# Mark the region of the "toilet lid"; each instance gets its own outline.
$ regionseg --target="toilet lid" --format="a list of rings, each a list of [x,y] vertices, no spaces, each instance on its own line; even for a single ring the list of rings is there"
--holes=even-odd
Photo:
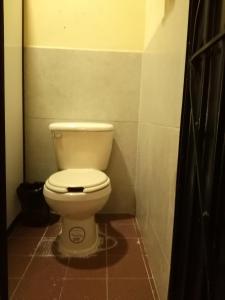
[[[101,189],[109,185],[110,181],[107,175],[99,170],[91,169],[68,169],[66,170],[60,171],[50,176],[46,183],[47,188],[53,191],[62,193],[73,192],[93,192]]]

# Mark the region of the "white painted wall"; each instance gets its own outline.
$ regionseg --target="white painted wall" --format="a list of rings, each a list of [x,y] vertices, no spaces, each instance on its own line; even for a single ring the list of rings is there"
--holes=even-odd
[[[63,0],[40,0],[36,1],[32,0],[24,0],[25,12],[25,46],[61,48],[108,50],[130,50],[134,51],[143,50],[145,17],[145,0],[94,0],[90,1],[86,0]]]
[[[158,27],[164,18],[166,6],[166,1],[169,1],[167,0],[146,0],[145,3],[145,28],[144,43],[144,47],[146,48],[156,32]]]
[[[22,115],[22,0],[4,0],[4,12],[5,56],[5,102],[6,150],[6,177],[7,213],[7,224],[10,225],[20,211],[19,203],[16,194],[16,188],[23,180],[23,140],[22,136],[23,132]]]

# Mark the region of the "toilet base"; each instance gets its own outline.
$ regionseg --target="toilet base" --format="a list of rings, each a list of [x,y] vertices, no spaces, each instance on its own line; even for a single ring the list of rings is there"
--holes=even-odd
[[[97,252],[100,243],[99,232],[98,226],[95,221],[94,216],[81,220],[73,219],[67,217],[63,217],[62,222],[62,230],[57,238],[58,252],[64,256],[75,257],[86,257]]]

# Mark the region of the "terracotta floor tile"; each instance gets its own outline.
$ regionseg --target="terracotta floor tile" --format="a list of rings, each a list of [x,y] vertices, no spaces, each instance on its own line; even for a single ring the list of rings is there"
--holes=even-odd
[[[135,229],[139,237],[141,237],[141,233],[139,227],[139,226],[136,219],[135,218],[134,223]]]
[[[119,238],[135,238],[139,237],[138,233],[136,232],[134,224],[113,224],[113,225],[109,223],[107,226],[107,235]]]
[[[12,238],[8,240],[8,254],[11,255],[32,255],[34,252],[37,246],[40,239],[41,238]]]
[[[45,257],[54,256],[61,256],[57,249],[57,245],[55,239],[56,238],[43,238],[38,247],[35,253],[35,256],[41,256]]]
[[[148,274],[149,274],[149,278],[152,278],[152,271],[150,267],[149,261],[149,257],[146,255],[144,255],[143,258],[144,259]]]
[[[159,300],[159,298],[158,293],[156,288],[154,279],[152,278],[150,279],[153,292],[155,298],[153,299],[158,300]]]
[[[41,238],[43,235],[46,229],[46,227],[33,227],[27,226],[20,224],[18,224],[13,230],[9,237],[10,238],[16,237],[16,238],[20,237],[27,238]]]
[[[141,253],[142,252],[144,260],[146,264],[146,265],[149,275],[150,279],[152,276],[152,272],[150,267],[151,265],[151,263],[149,255],[147,253],[142,237],[140,240]]]
[[[105,300],[107,299],[106,292],[106,281],[103,279],[96,280],[92,279],[91,280],[87,279],[76,279],[74,280],[65,280],[63,283],[63,287],[61,295],[60,300]]]
[[[145,266],[142,258],[140,254],[138,255],[126,255],[122,256],[116,255],[112,255],[108,257],[108,273],[109,277],[114,278],[147,278],[147,274]]]
[[[59,233],[61,229],[61,224],[62,223],[59,222],[49,225],[45,234],[45,237],[53,237],[55,238]]]
[[[32,279],[23,279],[21,283],[17,289],[14,295],[13,300],[59,300],[61,290],[62,286],[62,279],[54,278],[47,278],[43,279],[38,279],[40,280]]]
[[[153,293],[157,295],[148,261],[148,257],[144,250],[143,243],[136,229],[135,218],[132,216],[122,214],[120,215],[101,215],[96,217],[99,224],[102,239],[103,243],[100,251],[97,255],[82,259],[78,258],[63,258],[59,254],[54,243],[56,237],[60,229],[61,224],[58,216],[54,215],[53,216],[42,239],[45,228],[39,228],[25,227],[19,224],[9,239],[9,276],[10,274],[9,284],[10,294],[14,290],[27,265],[28,268],[22,281],[16,291],[13,298],[15,300],[85,300],[152,300],[153,298],[150,282],[153,286]],[[107,299],[106,280],[109,280],[108,290],[109,296]],[[149,272],[151,281],[147,281]],[[35,250],[35,257],[31,257]],[[105,250],[107,244],[107,253]],[[148,274],[146,271],[147,266]],[[108,279],[106,279],[108,273]]]
[[[53,257],[34,257],[26,273],[25,274],[25,279],[30,279],[39,281],[40,280],[55,278],[60,278],[64,277],[67,265],[68,265],[68,259],[64,259]]]
[[[147,279],[137,279],[133,280],[129,279],[109,279],[109,283],[108,290],[109,295],[108,299],[111,300],[154,300],[154,299],[149,282]]]
[[[68,268],[67,269],[66,274],[66,278],[105,278],[106,276],[106,257],[105,253],[99,253],[99,255],[94,256],[87,258],[74,258],[70,259]]]
[[[26,268],[30,261],[31,261],[32,257],[26,256],[8,256],[8,276],[11,277],[17,277],[17,278],[22,276]]]
[[[133,224],[134,222],[135,217],[133,215],[127,214],[98,214],[96,217],[97,222],[105,223],[118,224]]]
[[[13,293],[20,279],[18,278],[9,278],[8,281],[8,292],[10,298]]]
[[[138,238],[128,239],[121,239],[108,237],[107,241],[108,255],[126,255],[124,254],[136,255],[141,253],[140,244],[140,242]]]
[[[143,238],[140,238],[140,244],[142,251],[143,254],[146,255],[147,255],[146,247],[145,247],[144,243]]]

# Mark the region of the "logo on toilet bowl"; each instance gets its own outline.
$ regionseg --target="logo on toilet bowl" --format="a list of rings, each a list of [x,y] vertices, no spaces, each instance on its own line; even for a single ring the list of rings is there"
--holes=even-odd
[[[83,228],[81,227],[72,227],[69,231],[69,238],[71,242],[76,244],[78,243],[82,243],[85,237],[85,232]]]

